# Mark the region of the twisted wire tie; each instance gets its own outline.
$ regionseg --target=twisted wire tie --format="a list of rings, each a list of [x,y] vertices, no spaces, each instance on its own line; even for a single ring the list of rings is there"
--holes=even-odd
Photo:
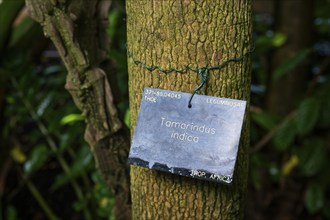
[[[255,48],[254,44],[253,46],[249,51],[237,58],[231,58],[218,65],[210,67],[203,67],[199,68],[195,67],[191,67],[188,65],[181,69],[171,68],[167,69],[161,68],[163,67],[153,65],[149,66],[144,62],[139,60],[135,59],[132,53],[129,52],[128,47],[127,48],[127,55],[133,60],[134,64],[139,65],[151,72],[157,69],[158,70],[163,73],[167,74],[172,72],[181,73],[185,72],[189,70],[192,71],[197,72],[201,79],[201,84],[198,85],[192,94],[189,100],[188,104],[188,108],[192,107],[191,101],[192,103],[192,99],[197,92],[203,87],[207,80],[208,74],[209,71],[214,70],[219,70],[221,69],[228,64],[232,62],[238,62],[244,59],[245,56],[253,52]]]

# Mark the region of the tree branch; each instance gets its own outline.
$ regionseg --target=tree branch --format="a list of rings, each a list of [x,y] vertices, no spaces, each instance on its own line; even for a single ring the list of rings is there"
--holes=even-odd
[[[117,219],[130,219],[130,201],[129,178],[129,168],[126,161],[130,143],[129,135],[126,128],[118,117],[117,110],[113,102],[113,97],[107,75],[109,69],[100,65],[106,62],[106,56],[109,50],[109,45],[105,29],[107,22],[107,15],[111,0],[105,0],[26,0],[27,5],[33,18],[42,25],[46,36],[52,40],[58,51],[68,71],[67,79],[65,87],[71,94],[76,105],[83,113],[86,118],[87,127],[85,133],[85,139],[90,145],[97,165],[106,180],[114,195],[116,201],[114,209],[114,213]]]

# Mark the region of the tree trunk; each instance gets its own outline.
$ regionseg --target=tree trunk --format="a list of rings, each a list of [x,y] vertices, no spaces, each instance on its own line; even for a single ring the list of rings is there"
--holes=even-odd
[[[129,134],[123,124],[118,117],[116,108],[113,102],[113,97],[108,79],[114,83],[113,76],[110,75],[109,66],[106,57],[109,49],[109,45],[106,32],[108,11],[111,1],[107,0],[60,0],[56,1],[50,0],[26,0],[27,5],[33,18],[43,26],[44,33],[52,40],[58,51],[68,71],[66,88],[71,94],[78,108],[82,111],[86,118],[87,127],[85,134],[85,139],[90,145],[97,165],[111,189],[115,198],[114,214],[117,220],[124,219],[130,219],[130,201],[129,178],[129,170],[126,162],[129,145]]]
[[[311,46],[312,41],[313,15],[313,0],[295,1],[279,0],[281,1],[276,1],[276,30],[286,35],[288,39],[285,45],[274,52],[272,59],[272,70],[276,70],[282,63],[296,53]],[[305,83],[308,71],[308,62],[303,62],[290,72],[276,81],[270,82],[270,86],[267,99],[267,107],[269,111],[281,115],[287,115],[295,106],[296,101],[303,93],[306,88]]]
[[[238,57],[250,50],[252,42],[251,31],[252,26],[251,15],[251,0],[226,1],[200,0],[182,1],[169,0],[165,1],[153,0],[126,0],[127,14],[128,48],[134,59],[143,62],[149,66],[155,65],[165,69],[176,68],[183,68],[188,65],[194,67],[212,67],[224,62],[229,59]],[[244,203],[246,196],[248,169],[249,121],[246,116],[243,128],[233,181],[230,186],[183,177],[139,167],[131,166],[131,186],[133,219],[243,219]],[[149,71],[128,57],[130,105],[132,126],[136,123],[139,106],[144,87],[149,87],[188,92],[193,92],[200,82],[196,72],[177,73],[173,72],[166,74],[157,70]],[[246,56],[243,60],[230,63],[220,70],[210,70],[207,83],[204,87],[205,94],[215,96],[249,100],[250,94],[250,58]],[[134,125],[130,132],[134,133]]]

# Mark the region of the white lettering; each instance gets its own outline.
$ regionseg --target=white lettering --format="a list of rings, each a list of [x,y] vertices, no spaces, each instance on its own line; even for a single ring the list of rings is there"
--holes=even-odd
[[[156,103],[156,97],[153,97],[145,96],[145,100],[149,102],[152,102]]]
[[[242,103],[238,101],[225,100],[212,98],[207,98],[206,101],[207,103],[212,104],[224,105],[235,106],[233,107],[237,106],[241,107],[244,106],[244,103]]]
[[[185,133],[181,133],[181,134],[177,132],[173,132],[171,135],[171,138],[183,141],[193,142],[197,143],[199,141],[199,137],[190,135],[191,134]]]
[[[161,126],[165,125],[166,127],[170,128],[175,128],[185,130],[189,130],[194,132],[198,132],[208,134],[212,134],[212,135],[216,133],[216,129],[211,127],[207,127],[206,125],[196,125],[193,123],[186,123],[175,121],[168,120],[164,117],[161,117]]]
[[[189,175],[194,176],[196,176],[201,177],[206,175],[207,174],[203,171],[193,170],[189,171],[192,173]]]
[[[145,95],[153,95],[159,97],[167,97],[173,99],[181,99],[181,94],[175,93],[177,92],[165,91],[159,90],[153,89],[155,90],[149,89],[145,89]]]

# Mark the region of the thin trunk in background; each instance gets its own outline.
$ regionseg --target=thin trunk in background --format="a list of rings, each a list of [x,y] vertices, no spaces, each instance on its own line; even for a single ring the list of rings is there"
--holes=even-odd
[[[275,11],[275,25],[276,31],[283,33],[287,38],[287,42],[273,53],[271,70],[275,70],[281,66],[286,60],[303,50],[303,49],[310,48],[312,43],[313,29],[313,0],[298,1],[276,0],[275,3],[276,6]],[[292,70],[277,80],[270,82],[270,87],[268,92],[267,105],[267,109],[271,112],[281,115],[287,115],[295,106],[299,97],[302,95],[306,88],[305,85],[306,78],[309,71],[309,63],[305,61],[301,63]]]

